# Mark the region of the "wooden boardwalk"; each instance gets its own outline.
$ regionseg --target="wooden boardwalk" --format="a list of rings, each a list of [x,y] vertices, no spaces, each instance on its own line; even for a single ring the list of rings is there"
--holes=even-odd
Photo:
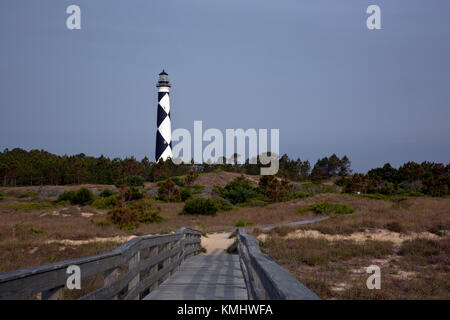
[[[225,246],[224,244],[227,234],[223,234],[223,238],[215,242],[215,248],[208,248],[208,254],[203,254],[192,257],[182,263],[178,272],[177,272],[163,283],[154,291],[144,298],[144,300],[200,300],[204,299],[219,300],[246,300],[248,299],[246,286],[239,262],[239,256],[236,254],[228,254],[224,252]]]

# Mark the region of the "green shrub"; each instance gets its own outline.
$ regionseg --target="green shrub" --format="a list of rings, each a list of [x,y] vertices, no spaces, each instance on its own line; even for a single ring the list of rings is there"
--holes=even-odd
[[[250,180],[246,179],[243,175],[235,179],[231,182],[227,184],[224,188],[217,188],[221,196],[222,197],[228,200],[233,204],[244,203],[248,202],[251,199],[259,196],[260,194],[257,188],[251,186]]]
[[[180,187],[181,187],[185,186],[186,182],[186,177],[184,176],[173,176],[175,177],[171,177],[171,178],[176,185]]]
[[[191,191],[194,194],[198,194],[202,193],[203,189],[204,191],[205,186],[196,184],[191,186],[190,185]]]
[[[142,191],[138,188],[133,186],[129,188],[128,188],[125,193],[125,197],[126,201],[132,201],[139,200],[143,198],[143,191]]]
[[[116,195],[112,195],[108,197],[100,197],[93,201],[92,205],[94,208],[101,209],[113,209],[117,202],[117,197]]]
[[[174,202],[181,201],[180,191],[173,181],[170,178],[166,180],[167,181],[161,183],[158,190],[158,199],[164,201]]]
[[[106,198],[107,198],[114,195],[115,193],[112,191],[108,189],[105,189],[100,192],[99,197]]]
[[[82,187],[76,192],[75,196],[72,201],[73,204],[85,205],[93,202],[95,197],[92,191],[84,187]]]
[[[160,222],[165,219],[159,215],[160,208],[154,208],[152,204],[148,201],[139,201],[141,202],[136,202],[126,207],[116,207],[109,212],[109,217],[112,222],[113,223],[121,228],[126,230],[131,231],[138,227],[140,223],[149,224],[149,223]]]
[[[30,230],[35,233],[37,234],[41,234],[45,233],[45,231],[41,229],[35,227],[31,227]]]
[[[218,211],[228,211],[232,209],[233,207],[228,200],[224,199],[220,197],[214,197],[210,199],[212,200]]]
[[[84,205],[89,204],[93,202],[95,197],[92,191],[84,187],[83,187],[76,191],[66,191],[64,192],[58,197],[57,202],[69,201],[72,204]]]
[[[145,179],[141,176],[137,175],[132,175],[134,176],[129,176],[125,177],[124,181],[127,186],[135,187],[144,186]]]
[[[236,227],[242,227],[254,225],[255,224],[251,221],[246,222],[240,219],[241,220],[238,220],[235,224]]]
[[[346,204],[326,201],[327,202],[319,202],[298,210],[298,213],[302,213],[310,211],[312,211],[317,214],[339,215],[340,214],[349,214],[354,212],[353,208]]]
[[[242,220],[238,220],[235,224],[236,227],[245,227],[245,222]]]
[[[180,193],[181,201],[183,201],[183,202],[190,198],[192,195],[190,188],[186,187],[182,187]]]
[[[73,203],[73,201],[76,195],[76,191],[66,191],[59,195],[57,202],[70,201],[68,202]]]
[[[156,223],[162,222],[164,219],[160,214],[159,216],[160,208],[153,208],[153,206],[151,202],[147,201],[139,201],[141,202],[136,202],[129,206],[129,210],[130,209],[136,213],[138,221],[145,224]]]
[[[4,192],[0,191],[0,201],[4,199],[5,199],[6,195]]]
[[[216,214],[218,210],[213,200],[209,199],[199,198],[196,198],[192,199],[188,199],[185,204],[181,213],[181,214],[200,215],[216,215]]]

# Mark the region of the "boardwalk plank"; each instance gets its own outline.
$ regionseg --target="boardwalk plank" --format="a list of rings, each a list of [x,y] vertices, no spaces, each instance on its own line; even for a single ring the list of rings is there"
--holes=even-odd
[[[167,280],[157,289],[144,298],[146,300],[186,300],[191,299],[200,300],[204,299],[219,300],[246,300],[248,299],[246,286],[240,266],[238,256],[222,252],[217,254],[203,255],[198,255],[187,260],[181,265],[180,270]]]

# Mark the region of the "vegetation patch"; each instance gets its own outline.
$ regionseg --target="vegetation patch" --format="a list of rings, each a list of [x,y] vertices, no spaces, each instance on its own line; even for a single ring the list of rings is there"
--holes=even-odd
[[[118,198],[116,195],[112,195],[108,197],[102,197],[98,198],[93,201],[92,206],[93,207],[97,209],[113,209],[117,203],[118,199]]]
[[[310,211],[311,211],[317,214],[338,215],[345,214],[349,214],[354,212],[354,209],[348,205],[343,203],[339,203],[335,202],[326,201],[324,202],[319,202],[306,207],[302,208],[298,210],[298,213],[304,213]]]
[[[218,191],[221,197],[228,200],[233,204],[246,203],[251,199],[258,197],[260,194],[257,188],[256,188],[251,185],[251,181],[247,179],[243,176],[239,176],[231,182],[224,187],[218,187]]]
[[[194,198],[192,199],[188,199],[185,203],[183,209],[180,214],[199,215],[209,215],[213,216],[217,214],[218,209],[214,201],[210,199],[198,198]]]
[[[58,198],[57,202],[69,201],[72,204],[85,205],[90,204],[94,201],[95,197],[92,191],[84,187],[83,187],[76,191],[66,191],[61,194]]]
[[[25,203],[9,204],[7,207],[17,211],[23,211],[42,210],[46,210],[51,209],[55,207],[55,204],[49,201],[44,201],[46,202],[33,202]]]
[[[45,231],[41,229],[35,227],[31,227],[30,230],[34,233],[38,234],[42,234],[46,232]]]
[[[261,194],[262,194],[266,197],[268,201],[273,202],[277,202],[290,201],[290,200],[306,198],[309,195],[303,192],[298,192],[294,190],[294,187],[286,176],[281,179],[274,176],[265,175],[260,177],[258,188]]]
[[[228,211],[232,210],[233,207],[229,201],[220,197],[214,197],[210,199],[214,204],[216,207],[218,211]]]
[[[179,189],[173,181],[170,178],[165,181],[161,183],[158,189],[158,199],[163,201],[172,202],[177,202],[181,201],[181,197]]]
[[[103,190],[99,193],[99,197],[104,198],[105,198],[115,195],[115,191],[114,193],[113,191],[109,189],[105,189]]]
[[[128,176],[125,176],[114,181],[116,182],[114,183],[116,187],[120,187],[121,185],[125,185],[130,187],[134,186],[135,187],[140,187],[144,185],[145,180],[142,176],[138,175],[132,175]]]
[[[254,225],[254,222],[250,221],[248,221],[246,222],[241,219],[239,220],[235,223],[236,228],[237,227],[242,227]]]
[[[155,208],[151,202],[147,200],[142,201],[136,202],[129,205],[120,204],[108,213],[110,219],[112,223],[127,231],[132,231],[138,227],[142,223],[147,224],[161,222],[165,219],[159,214],[160,208]]]
[[[90,221],[94,224],[98,226],[104,227],[107,226],[111,225],[111,222],[107,220],[97,220],[91,219]]]

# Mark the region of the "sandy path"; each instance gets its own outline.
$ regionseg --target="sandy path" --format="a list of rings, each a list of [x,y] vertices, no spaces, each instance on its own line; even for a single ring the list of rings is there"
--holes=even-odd
[[[438,240],[441,238],[434,234],[427,232],[421,232],[419,233],[411,232],[407,234],[403,234],[390,231],[383,229],[377,229],[375,230],[367,230],[364,232],[357,232],[347,235],[335,234],[337,235],[324,234],[316,230],[296,230],[287,234],[284,238],[287,239],[315,238],[316,239],[326,239],[330,241],[349,240],[361,243],[367,240],[386,241],[394,242],[394,245],[401,245],[404,241],[418,239],[425,239]],[[266,241],[269,235],[265,234],[260,234],[257,238],[262,241]]]
[[[96,237],[91,239],[85,240],[72,240],[68,239],[62,240],[49,240],[45,242],[48,244],[53,243],[57,243],[65,245],[69,245],[74,246],[81,245],[98,242],[111,242],[124,243],[136,237],[138,237],[133,235],[131,236],[119,236],[102,238]]]
[[[208,234],[206,238],[202,236],[201,241],[201,245],[206,248],[207,252],[205,253],[208,255],[216,255],[224,252],[224,250],[228,248],[235,240],[235,238],[228,239],[232,232],[224,232],[222,233],[216,233]]]

